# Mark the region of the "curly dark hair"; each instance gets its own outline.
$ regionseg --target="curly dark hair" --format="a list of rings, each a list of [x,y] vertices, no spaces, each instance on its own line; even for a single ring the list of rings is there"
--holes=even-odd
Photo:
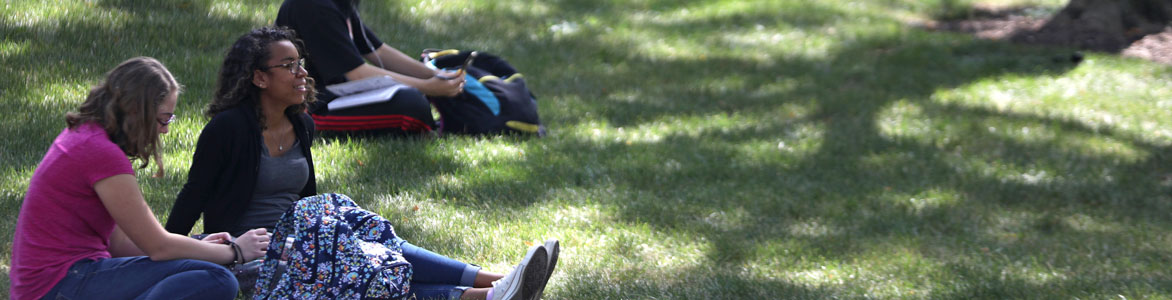
[[[307,55],[304,50],[304,43],[296,37],[295,31],[283,26],[276,27],[264,27],[252,30],[238,38],[228,51],[221,68],[213,101],[206,107],[204,114],[210,118],[221,112],[231,109],[239,105],[251,105],[256,107],[261,128],[264,129],[265,120],[259,106],[260,88],[254,85],[252,81],[254,70],[263,70],[265,64],[270,58],[270,45],[275,42],[287,40],[292,42],[296,47],[298,52],[304,59]],[[316,91],[314,87],[314,78],[306,77],[308,92],[305,99],[301,104],[289,107],[284,114],[291,116],[306,110],[308,104],[316,100]]]
[[[75,128],[85,122],[96,122],[106,131],[110,139],[127,155],[143,163],[138,168],[144,168],[149,164],[149,157],[158,156],[159,132],[156,122],[158,106],[169,94],[181,92],[182,87],[163,64],[151,57],[134,57],[123,62],[107,73],[105,79],[91,89],[86,99],[76,112],[66,113],[66,122],[69,128]]]

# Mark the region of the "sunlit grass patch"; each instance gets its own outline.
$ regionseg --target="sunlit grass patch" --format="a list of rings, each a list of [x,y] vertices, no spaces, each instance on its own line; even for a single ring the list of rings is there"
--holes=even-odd
[[[208,7],[207,15],[212,16],[217,16],[223,18],[227,18],[247,20],[258,24],[271,23],[275,21],[275,14],[280,2],[273,2],[267,5],[257,5],[244,2],[232,1],[216,1]]]
[[[5,41],[0,41],[0,58],[5,58],[10,56],[17,55],[21,54],[25,52],[29,46],[29,42],[25,41],[26,42],[3,40]]]
[[[126,12],[115,9],[107,9],[96,4],[100,1],[58,1],[51,4],[37,1],[16,1],[18,2],[5,3],[0,11],[4,16],[4,22],[10,26],[15,26],[43,32],[69,22],[99,22],[109,29],[115,29],[132,16]]]
[[[544,137],[504,136],[406,138],[325,134],[313,143],[318,192],[340,192],[391,221],[403,238],[437,252],[503,273],[516,264],[529,246],[551,236],[562,239],[561,261],[546,293],[546,299],[808,299],[853,298],[940,299],[1169,298],[1168,249],[1172,248],[1167,215],[1172,209],[1172,176],[1166,155],[1172,142],[1172,88],[1163,83],[1172,75],[1164,66],[1089,51],[1081,64],[1069,64],[1070,49],[1019,46],[952,33],[926,32],[908,24],[944,16],[965,16],[977,6],[1032,6],[1030,13],[1058,10],[1067,0],[712,1],[464,1],[361,1],[360,14],[382,40],[413,57],[422,48],[463,48],[498,53],[524,73],[550,134]],[[0,228],[11,232],[32,170],[63,125],[63,113],[74,108],[105,71],[128,57],[147,55],[161,59],[185,86],[178,109],[179,120],[162,139],[168,177],[148,178],[152,168],[138,172],[150,206],[162,220],[185,178],[223,54],[233,39],[250,29],[272,23],[280,2],[106,0],[61,2],[57,5],[22,0],[2,5],[0,91],[13,111],[0,130],[11,142],[0,144],[0,205],[11,217]],[[0,253],[10,253],[11,236],[0,235]],[[0,273],[11,262],[0,258]]]

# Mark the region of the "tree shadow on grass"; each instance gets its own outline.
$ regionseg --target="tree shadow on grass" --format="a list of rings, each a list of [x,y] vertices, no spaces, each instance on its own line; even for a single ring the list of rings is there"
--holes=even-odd
[[[0,201],[0,209],[11,212],[11,217],[0,223],[0,232],[12,233],[27,184],[28,176],[37,165],[55,136],[64,128],[64,114],[82,103],[90,88],[101,80],[106,72],[124,60],[136,56],[152,56],[164,63],[186,89],[178,106],[180,121],[173,126],[202,126],[203,120],[199,113],[209,98],[223,52],[236,36],[255,26],[251,21],[202,13],[210,10],[210,1],[187,0],[175,2],[134,1],[102,1],[97,6],[79,10],[63,9],[65,16],[40,16],[48,20],[40,23],[20,24],[0,22],[0,30],[6,41],[21,46],[21,50],[4,57],[0,69],[0,98],[8,100],[10,117],[0,120],[0,135],[20,142],[0,143],[0,160],[5,163],[0,169],[0,180],[4,180]],[[144,178],[153,172],[153,167],[147,172],[140,172],[140,182],[148,200],[163,199],[148,202],[155,213],[165,216],[173,198],[185,179],[174,170],[163,179]],[[0,252],[10,253],[11,233],[0,236]],[[195,137],[163,136],[177,140],[190,139],[189,144],[194,144]],[[7,290],[8,280],[0,280],[0,290]],[[119,18],[124,13],[125,21]]]
[[[646,278],[665,278],[660,274],[651,275],[644,272],[656,269],[636,264],[632,266],[614,266],[602,274],[572,274],[556,284],[560,285],[555,295],[547,291],[548,298],[561,299],[600,299],[621,298],[632,295],[653,295],[657,298],[672,299],[694,299],[701,296],[707,299],[824,299],[833,298],[839,294],[831,288],[796,285],[780,280],[764,278],[747,278],[739,268],[710,265],[692,269],[671,270],[670,281],[650,280]],[[622,281],[622,285],[615,284]]]
[[[1111,127],[1092,127],[1076,120],[941,103],[932,98],[939,91],[1005,76],[1059,76],[1075,65],[1053,61],[1053,49],[1022,47],[917,31],[857,38],[821,57],[780,57],[769,62],[732,58],[648,58],[622,53],[625,42],[593,40],[589,34],[554,42],[574,51],[544,56],[572,58],[568,65],[609,64],[612,68],[578,68],[571,72],[536,70],[537,78],[570,83],[541,83],[564,96],[581,96],[581,102],[554,106],[573,106],[585,113],[551,116],[560,123],[579,123],[598,116],[614,127],[650,126],[676,118],[729,118],[732,125],[702,125],[699,132],[673,133],[648,141],[606,137],[560,136],[520,144],[529,155],[517,163],[522,175],[474,183],[437,197],[475,195],[463,203],[474,205],[484,201],[520,207],[563,197],[548,186],[596,190],[621,220],[667,232],[682,232],[708,240],[707,263],[744,267],[771,254],[753,246],[785,241],[808,255],[836,261],[859,261],[896,243],[949,267],[975,271],[946,278],[961,287],[941,290],[943,296],[994,295],[1037,285],[1013,277],[982,288],[999,269],[998,264],[1039,259],[1055,262],[1054,269],[1096,272],[1099,285],[1083,285],[1092,278],[1081,276],[1054,280],[1073,293],[1098,294],[1133,275],[1108,276],[1114,271],[1134,271],[1135,265],[1105,266],[1090,263],[1103,255],[1077,248],[1054,247],[1046,255],[1035,250],[1042,246],[1126,242],[1110,233],[1093,234],[1071,222],[1081,216],[1130,232],[1138,228],[1166,228],[1167,198],[1160,177],[1168,173],[1166,147]],[[955,139],[900,137],[881,128],[894,106],[915,107],[933,129]],[[1144,152],[1138,159],[1121,161],[1117,155],[1077,148],[1079,141],[1102,139]],[[990,127],[1014,129],[1017,125],[1051,131],[1059,138],[1024,140],[988,131]],[[745,147],[817,139],[810,151],[757,153]],[[1169,256],[1167,251],[1122,245],[1115,254],[1153,263]],[[721,32],[720,24],[746,24],[738,20],[759,20],[751,16],[693,23],[698,32]],[[612,280],[590,280],[566,287],[573,295],[621,293],[590,286]],[[722,91],[695,86],[715,78],[743,89]],[[1011,228],[989,228],[1013,213],[1024,215]],[[812,113],[794,117],[780,114],[786,105],[808,108]],[[746,284],[746,293],[760,293],[773,287],[764,281]],[[1048,180],[1020,179],[1034,170],[1051,172]],[[1011,253],[1001,257],[981,257],[982,247]],[[919,197],[939,202],[927,206],[907,201]],[[781,81],[794,82],[778,89],[759,89]],[[1092,256],[1090,260],[1060,260],[1064,256]],[[683,28],[650,28],[668,35]],[[821,226],[822,231],[811,234],[800,229]],[[673,286],[651,288],[667,295]],[[736,125],[743,118],[760,124]],[[843,288],[850,295],[864,288]],[[996,172],[1022,172],[1021,177]],[[625,82],[609,79],[639,79]]]
[[[101,6],[61,18],[49,26],[37,27],[18,24],[0,24],[7,39],[15,43],[28,45],[23,51],[5,58],[4,72],[0,72],[0,82],[4,83],[3,96],[22,106],[16,109],[28,118],[7,118],[0,127],[0,136],[38,136],[38,143],[6,143],[0,147],[0,152],[17,153],[6,167],[25,170],[36,165],[45,148],[62,127],[64,114],[80,105],[91,86],[99,82],[107,71],[126,59],[136,56],[152,56],[163,62],[186,88],[179,105],[181,121],[202,122],[199,113],[209,97],[223,51],[234,38],[254,26],[249,21],[189,13],[210,10],[208,1],[187,0],[167,3],[101,2]],[[106,20],[119,13],[102,14],[101,11],[126,12],[125,23]],[[64,100],[63,92],[80,96]],[[71,90],[75,84],[81,86],[79,91]]]

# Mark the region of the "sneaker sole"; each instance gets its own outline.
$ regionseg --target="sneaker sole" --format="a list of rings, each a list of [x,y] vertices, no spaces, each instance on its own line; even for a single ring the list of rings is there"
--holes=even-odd
[[[557,263],[560,250],[560,242],[556,239],[550,239],[545,242],[544,247],[548,255],[547,271],[544,278],[541,282],[540,289],[535,297],[529,300],[538,300],[543,297],[545,288],[547,286],[548,282],[555,270]]]
[[[505,276],[513,276],[514,272],[520,273],[517,278],[513,278],[508,287],[503,292],[504,294],[499,297],[492,297],[503,300],[519,300],[528,299],[529,295],[526,291],[528,285],[532,285],[535,279],[531,279],[539,270],[544,272],[547,256],[546,252],[542,246],[538,245],[528,249],[526,254],[522,260],[510,274]]]
[[[535,299],[535,297],[540,297],[540,292],[544,285],[543,279],[545,278],[547,271],[548,255],[546,249],[541,245],[537,245],[530,248],[524,259],[526,263],[522,272],[522,280],[520,284],[520,292],[515,295],[511,299],[519,300],[524,299]]]

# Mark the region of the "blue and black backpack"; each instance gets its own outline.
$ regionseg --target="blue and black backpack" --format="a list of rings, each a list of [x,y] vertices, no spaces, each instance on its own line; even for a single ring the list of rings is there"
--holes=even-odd
[[[528,88],[522,74],[507,62],[499,57],[488,53],[472,51],[452,49],[448,50],[424,50],[423,61],[429,65],[441,69],[456,70],[465,65],[465,91],[454,97],[427,97],[440,114],[440,129],[442,133],[455,133],[476,135],[506,133],[531,134],[541,136],[546,133],[538,115],[538,107],[536,98]],[[466,64],[470,55],[475,57],[470,64]]]

